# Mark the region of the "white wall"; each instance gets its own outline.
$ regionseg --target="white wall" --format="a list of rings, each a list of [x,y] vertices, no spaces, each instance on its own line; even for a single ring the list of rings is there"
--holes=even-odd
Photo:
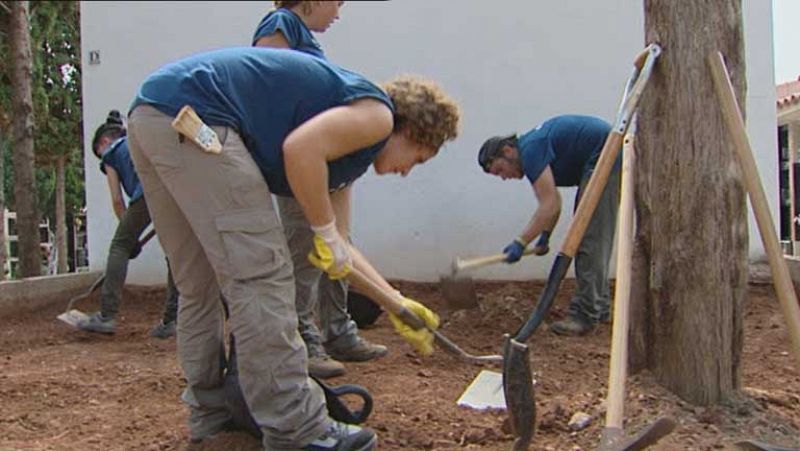
[[[493,4],[475,0],[450,1],[406,0],[386,2],[347,2],[342,10],[342,18],[326,33],[317,37],[331,60],[379,81],[400,73],[415,73],[434,78],[462,104],[462,134],[431,162],[416,169],[404,180],[395,176],[378,177],[371,171],[355,185],[354,241],[387,277],[430,281],[449,270],[453,256],[496,253],[521,230],[536,206],[529,184],[523,181],[507,182],[484,175],[476,163],[476,150],[489,135],[526,131],[549,116],[568,112],[597,115],[612,121],[634,56],[643,46],[643,17],[641,0],[539,0],[510,0]],[[106,185],[88,145],[94,130],[110,108],[126,109],[142,79],[163,63],[200,51],[232,45],[248,45],[255,26],[273,2],[91,2],[81,3],[85,128],[91,265],[102,270],[108,245],[116,224],[108,198]],[[765,0],[745,2],[748,79],[747,119],[750,135],[773,213],[777,213],[777,164],[770,3]],[[533,258],[513,266],[500,265],[475,275],[484,278],[518,279],[547,276],[554,253],[544,258]],[[135,283],[164,283],[161,249],[152,245],[132,265],[129,280]],[[554,233],[553,244],[556,249],[567,229],[575,190],[562,190],[564,215]],[[764,254],[756,234],[751,239],[751,256]],[[89,51],[100,50],[100,65],[88,65]]]

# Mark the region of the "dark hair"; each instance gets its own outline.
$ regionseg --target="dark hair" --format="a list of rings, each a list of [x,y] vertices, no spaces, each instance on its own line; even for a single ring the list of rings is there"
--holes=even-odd
[[[478,154],[478,164],[483,168],[484,172],[489,172],[492,162],[500,155],[503,148],[506,145],[517,148],[517,136],[513,133],[512,135],[502,136],[495,136],[488,139],[481,147]]]
[[[107,137],[113,139],[117,139],[126,135],[126,130],[123,124],[122,116],[118,110],[111,110],[108,114],[105,122],[97,128],[92,141],[92,149],[94,154],[100,159],[99,149],[99,143],[102,138]]]

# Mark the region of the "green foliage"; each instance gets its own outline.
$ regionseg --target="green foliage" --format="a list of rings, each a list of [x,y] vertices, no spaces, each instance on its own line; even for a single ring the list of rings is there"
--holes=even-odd
[[[38,211],[53,219],[55,204],[55,157],[68,156],[66,172],[66,206],[68,214],[82,208],[85,203],[82,152],[82,124],[79,3],[75,1],[30,1],[31,44],[34,60],[32,73],[35,126],[34,137],[37,169]],[[9,131],[8,122],[11,100],[9,71],[11,58],[7,35],[0,31],[0,127],[8,138]],[[4,184],[7,208],[14,210],[15,206],[13,192],[13,173],[10,162],[10,158],[6,158]],[[0,8],[0,30],[7,28],[1,26],[8,21],[7,14]],[[10,146],[3,146],[0,142],[4,155],[11,152]]]

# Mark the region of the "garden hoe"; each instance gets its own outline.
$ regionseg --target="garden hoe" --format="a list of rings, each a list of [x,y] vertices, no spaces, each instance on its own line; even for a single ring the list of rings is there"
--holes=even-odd
[[[87,292],[76,296],[70,299],[65,311],[57,316],[57,319],[73,327],[78,328],[78,324],[85,321],[88,321],[88,314],[74,308],[74,305],[79,301],[89,297],[92,293],[102,285],[105,280],[105,274],[102,274],[91,286]],[[136,250],[130,258],[134,258],[143,247],[155,234],[155,230],[154,229],[149,232],[140,240]]]
[[[541,323],[554,301],[557,292],[575,254],[596,207],[619,152],[631,119],[661,50],[657,44],[651,44],[639,54],[635,60],[632,74],[627,83],[616,120],[606,140],[593,173],[579,202],[561,249],[552,266],[547,282],[534,310],[528,319],[513,336],[506,336],[504,347],[503,376],[504,393],[514,433],[517,438],[513,446],[514,451],[528,450],[535,428],[535,403],[529,357],[529,348],[525,343]]]
[[[739,164],[743,180],[759,230],[763,245],[769,261],[776,293],[780,302],[790,338],[792,352],[800,362],[800,308],[787,266],[782,254],[772,217],[758,173],[739,106],[721,53],[717,52],[708,57],[709,66],[722,113],[734,145],[735,156]],[[786,448],[770,445],[752,440],[747,440],[736,444],[743,449],[772,451],[797,451],[799,448]]]
[[[628,342],[632,253],[634,238],[634,181],[633,170],[635,166],[635,150],[636,116],[634,115],[623,143],[623,156],[620,205],[618,227],[618,247],[611,350],[606,418],[606,424],[602,433],[599,451],[629,451],[640,450],[652,445],[675,428],[676,422],[669,418],[660,418],[633,437],[624,437],[623,432],[623,416],[628,355]]]
[[[503,262],[506,258],[506,254],[502,253],[493,255],[464,259],[458,256],[453,262],[451,275],[440,278],[440,288],[445,299],[452,308],[473,308],[478,305],[476,292],[473,280],[471,277],[460,275],[462,271],[481,267]],[[523,256],[533,254],[541,256],[549,252],[549,233],[542,233],[535,246],[527,249],[523,252]]]
[[[369,279],[356,268],[352,268],[347,277],[349,281],[365,295],[377,303],[387,311],[397,316],[406,324],[416,330],[427,327],[421,318],[403,306],[393,293],[388,292]],[[435,338],[435,342],[445,350],[462,360],[466,362],[475,364],[496,363],[501,363],[502,357],[498,355],[482,356],[471,355],[465,351],[438,331],[431,330]]]

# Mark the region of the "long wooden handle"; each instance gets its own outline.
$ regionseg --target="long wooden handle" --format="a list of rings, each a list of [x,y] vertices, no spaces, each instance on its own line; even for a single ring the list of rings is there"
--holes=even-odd
[[[571,258],[575,256],[576,252],[595,210],[620,150],[623,139],[623,135],[616,131],[611,131],[606,140],[593,173],[582,194],[561,249],[561,253]]]
[[[506,259],[506,254],[502,253],[492,255],[472,258],[467,259],[457,258],[456,259],[453,264],[453,268],[456,272],[490,265],[502,262]],[[532,254],[537,249],[534,247],[525,249],[522,255],[525,256]]]
[[[626,134],[623,144],[623,153],[620,206],[618,228],[618,247],[614,304],[614,313],[612,335],[606,420],[606,428],[614,428],[622,430],[628,354],[628,341],[632,255],[634,235],[634,182],[635,150],[634,146],[635,136],[635,124],[631,124],[631,130]]]
[[[392,314],[401,315],[406,310],[399,299],[391,293],[383,289],[369,279],[361,272],[357,268],[352,268],[347,277],[350,283],[362,294],[368,297]]]
[[[722,54],[718,52],[708,57],[708,62],[724,119],[728,127],[742,174],[744,184],[747,190],[760,233],[770,264],[775,288],[788,329],[794,354],[800,363],[800,309],[786,263],[784,259],[760,179],[747,135],[745,126],[725,64]]]

